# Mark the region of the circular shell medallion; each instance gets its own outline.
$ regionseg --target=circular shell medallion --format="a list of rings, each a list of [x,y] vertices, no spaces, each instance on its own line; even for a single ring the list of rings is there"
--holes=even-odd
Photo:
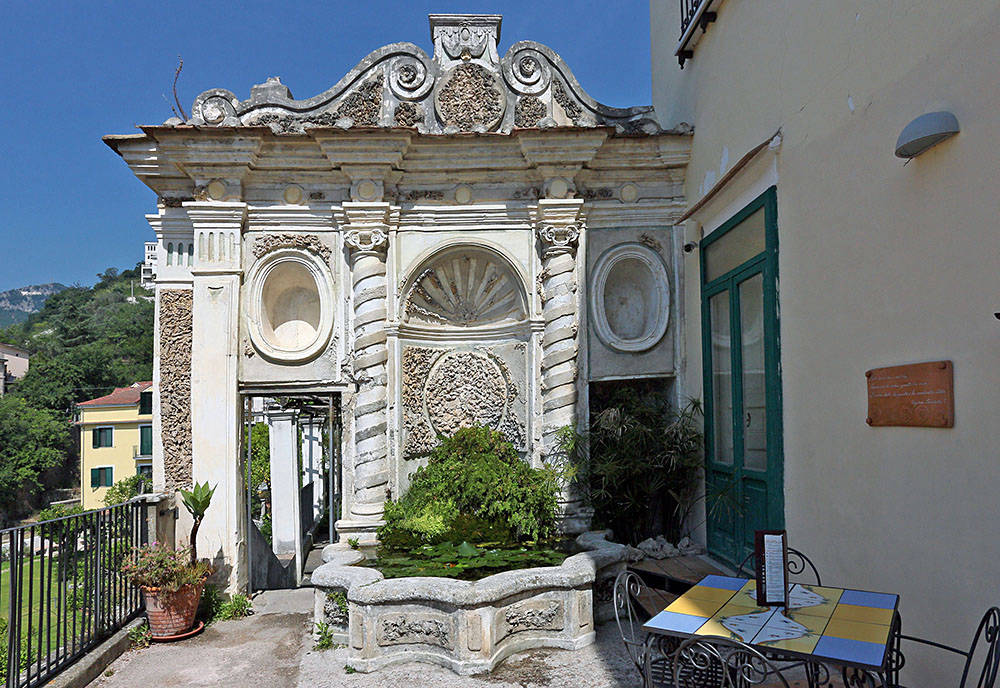
[[[590,301],[594,328],[600,340],[607,346],[615,351],[636,353],[650,349],[662,339],[668,326],[670,306],[670,292],[667,271],[659,254],[642,244],[628,243],[613,247],[600,256],[595,264]]]
[[[506,91],[498,75],[477,64],[470,63],[457,66],[440,79],[436,88],[434,100],[438,114],[445,125],[457,127],[460,131],[493,130],[500,124],[506,107]]]

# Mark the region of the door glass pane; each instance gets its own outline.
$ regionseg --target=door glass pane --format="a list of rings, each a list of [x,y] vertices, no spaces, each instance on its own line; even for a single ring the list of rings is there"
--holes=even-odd
[[[761,253],[766,249],[765,219],[764,208],[762,207],[733,227],[720,238],[708,245],[705,249],[706,282],[712,281]]]
[[[744,468],[765,472],[767,466],[766,407],[763,290],[763,275],[759,273],[740,283],[740,307],[743,404]]]
[[[731,346],[729,292],[725,291],[711,297],[709,304],[711,328],[712,385],[714,442],[713,459],[718,464],[733,465],[732,407],[733,401],[732,393]]]

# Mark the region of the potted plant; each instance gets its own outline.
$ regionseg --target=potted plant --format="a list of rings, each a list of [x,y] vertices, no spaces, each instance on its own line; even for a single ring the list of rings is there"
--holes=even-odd
[[[189,630],[193,625],[206,579],[213,572],[210,563],[198,561],[196,540],[198,531],[215,490],[205,484],[195,484],[191,491],[180,490],[182,502],[193,518],[189,548],[174,549],[156,542],[135,549],[122,565],[123,574],[142,589],[151,634],[154,638],[163,639],[177,636]]]

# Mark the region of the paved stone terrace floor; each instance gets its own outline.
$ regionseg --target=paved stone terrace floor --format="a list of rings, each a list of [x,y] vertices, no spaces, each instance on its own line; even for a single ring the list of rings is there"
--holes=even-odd
[[[313,590],[302,589],[264,593],[254,599],[255,614],[244,620],[215,623],[198,636],[175,644],[155,644],[149,648],[125,653],[89,688],[162,688],[215,686],[265,688],[277,687],[328,688],[426,688],[640,688],[640,679],[624,650],[614,622],[599,626],[596,644],[578,651],[544,650],[526,652],[507,659],[491,674],[484,677],[460,677],[443,668],[421,663],[402,664],[370,674],[348,673],[346,649],[313,650],[310,629]],[[792,682],[792,688],[804,687],[804,682]]]

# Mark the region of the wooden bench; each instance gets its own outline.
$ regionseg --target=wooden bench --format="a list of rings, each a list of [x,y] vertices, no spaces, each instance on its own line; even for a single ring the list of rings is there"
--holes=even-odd
[[[676,599],[678,595],[659,589],[646,586],[643,586],[637,596],[634,596],[635,601],[650,618],[654,616],[664,609]]]
[[[669,596],[668,600],[652,613],[657,613],[680,595],[685,592],[707,575],[729,575],[725,571],[715,566],[709,561],[697,555],[688,555],[658,560],[649,558],[629,564],[628,568],[638,574],[646,583],[645,589],[656,592],[661,598],[647,596],[646,600],[636,600],[648,612],[646,604],[658,604]]]

